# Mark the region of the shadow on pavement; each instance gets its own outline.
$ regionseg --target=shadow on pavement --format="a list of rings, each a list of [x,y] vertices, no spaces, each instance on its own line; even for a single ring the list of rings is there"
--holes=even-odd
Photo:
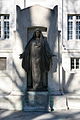
[[[54,112],[56,111],[52,112],[28,112],[18,111],[14,111],[0,110],[0,120],[80,120],[80,111],[72,111],[68,110],[66,111],[62,111]]]

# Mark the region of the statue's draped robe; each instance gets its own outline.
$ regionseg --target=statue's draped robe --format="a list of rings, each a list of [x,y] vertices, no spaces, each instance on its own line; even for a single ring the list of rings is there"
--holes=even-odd
[[[42,37],[38,40],[32,38],[28,43],[26,46],[24,51],[23,54],[22,66],[25,71],[26,71],[28,75],[31,75],[31,77],[33,84],[33,89],[37,89],[42,88],[42,90],[44,86],[47,86],[45,85],[44,84],[47,78],[46,76],[50,68],[50,64],[52,56],[52,53],[50,49],[46,39],[45,37]]]

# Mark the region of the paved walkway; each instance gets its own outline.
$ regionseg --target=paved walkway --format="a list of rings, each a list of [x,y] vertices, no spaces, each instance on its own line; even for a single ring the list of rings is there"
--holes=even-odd
[[[0,120],[80,120],[80,110],[73,111],[69,110],[63,111],[59,111],[55,112],[57,111],[51,112],[28,112],[16,111],[16,112],[4,110],[0,110]]]

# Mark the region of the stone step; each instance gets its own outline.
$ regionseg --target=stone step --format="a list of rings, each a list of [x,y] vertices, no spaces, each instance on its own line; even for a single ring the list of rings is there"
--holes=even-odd
[[[63,95],[57,96],[53,95],[49,96],[49,107],[51,107],[55,110],[62,110],[75,109],[80,109],[80,96],[75,94],[74,95],[70,94],[66,94],[68,95]]]
[[[38,97],[39,93],[37,94],[36,95],[37,101],[36,99],[35,101],[33,96],[35,96],[31,94],[33,93],[29,94],[29,96],[28,96],[30,101],[29,102],[31,103],[27,104],[24,104],[25,98],[23,95],[13,95],[1,96],[0,94],[0,109],[16,110],[20,110],[24,109],[24,111],[46,111],[51,110],[51,106],[54,110],[54,111],[61,110],[66,110],[71,109],[75,110],[80,109],[80,95],[75,95],[77,94],[73,95],[69,94],[65,95],[54,96],[54,95],[49,96],[49,102],[48,104],[48,101],[46,101],[48,99],[47,96],[48,95],[42,94],[40,92],[40,97],[39,95]],[[44,96],[46,96],[45,98],[47,99],[45,99],[44,100]],[[44,104],[45,101],[47,102]]]

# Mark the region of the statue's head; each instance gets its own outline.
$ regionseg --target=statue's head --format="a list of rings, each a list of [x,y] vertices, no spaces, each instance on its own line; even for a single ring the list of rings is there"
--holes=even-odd
[[[38,30],[36,30],[35,34],[37,38],[40,38],[41,34],[42,33]]]
[[[34,32],[33,37],[35,38],[38,37],[36,38],[41,38],[42,37],[42,33],[40,29],[38,27]]]

